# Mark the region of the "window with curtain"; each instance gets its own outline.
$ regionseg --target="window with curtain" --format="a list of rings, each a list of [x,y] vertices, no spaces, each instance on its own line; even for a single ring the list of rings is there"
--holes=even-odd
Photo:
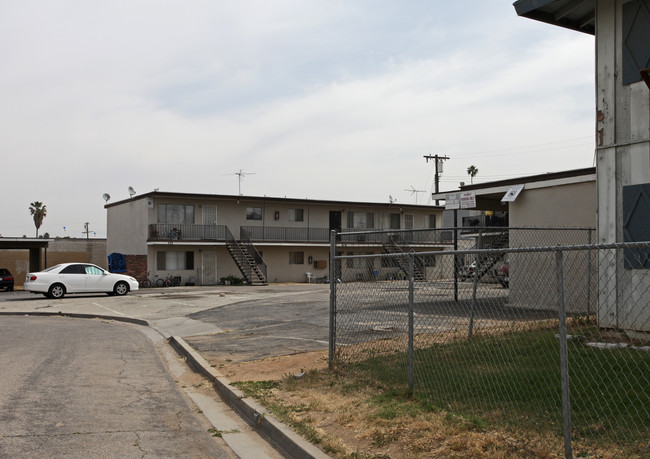
[[[302,251],[297,251],[293,252],[289,252],[289,264],[300,264],[300,265],[304,264],[304,252]]]
[[[288,213],[288,217],[290,222],[303,222],[304,220],[304,210],[302,209],[289,209]]]
[[[246,210],[246,219],[249,220],[256,220],[260,221],[263,219],[262,216],[262,207],[247,207]]]
[[[190,270],[194,269],[194,251],[189,251],[185,252],[159,251],[157,254],[157,270],[166,270],[170,271],[177,270]]]
[[[374,213],[370,212],[348,212],[348,228],[359,229],[370,229],[374,228]]]
[[[158,223],[187,224],[194,224],[194,205],[163,204],[158,204]]]

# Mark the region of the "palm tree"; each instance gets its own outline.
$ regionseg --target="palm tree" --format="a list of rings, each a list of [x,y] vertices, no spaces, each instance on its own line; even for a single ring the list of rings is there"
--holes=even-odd
[[[473,179],[478,173],[479,172],[477,168],[473,165],[472,165],[468,167],[467,172],[470,177],[471,181],[471,184],[473,184]]]
[[[42,224],[43,220],[47,214],[47,210],[45,204],[44,206],[42,202],[36,201],[31,203],[29,209],[30,213],[33,217],[34,222],[36,229],[36,236],[38,239],[38,230]]]

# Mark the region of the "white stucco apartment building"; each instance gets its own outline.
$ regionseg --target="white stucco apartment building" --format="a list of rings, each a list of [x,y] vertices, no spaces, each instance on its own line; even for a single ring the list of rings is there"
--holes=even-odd
[[[107,252],[124,260],[127,272],[142,282],[147,276],[172,277],[183,284],[213,285],[230,276],[242,278],[252,284],[283,282],[307,282],[322,279],[329,274],[329,241],[331,230],[347,232],[370,230],[435,228],[441,224],[442,207],[388,203],[373,203],[224,195],[195,194],[155,191],[107,205]],[[345,254],[381,253],[385,250],[381,241],[354,236],[344,241]]]

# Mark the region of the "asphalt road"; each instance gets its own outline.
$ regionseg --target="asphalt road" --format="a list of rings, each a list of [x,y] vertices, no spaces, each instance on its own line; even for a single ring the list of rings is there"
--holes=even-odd
[[[75,319],[60,317],[35,317],[3,316],[0,322],[0,457],[115,457],[126,458],[157,457],[236,457],[223,440],[212,436],[208,430],[211,426],[188,401],[168,372],[151,342],[137,326],[101,320]]]

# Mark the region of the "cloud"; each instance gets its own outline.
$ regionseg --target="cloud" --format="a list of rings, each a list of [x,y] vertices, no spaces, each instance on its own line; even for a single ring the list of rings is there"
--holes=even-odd
[[[236,170],[257,173],[244,179],[242,189],[245,194],[386,202],[389,193],[406,203],[414,200],[404,188],[430,188],[432,168],[421,156],[436,153],[448,155],[442,186],[453,188],[471,163],[480,169],[475,181],[495,175],[513,175],[590,166],[593,150],[588,140],[570,150],[556,148],[539,155],[522,148],[522,155],[489,152],[590,136],[593,132],[593,38],[517,18],[511,6],[491,0],[468,9],[459,2],[442,6],[419,0],[397,5],[392,2],[266,2],[259,0],[240,3],[193,1],[183,4],[175,2],[115,2],[100,4],[77,1],[12,3],[0,17],[0,48],[7,71],[0,73],[0,126],[0,147],[13,173],[0,186],[1,190],[19,196],[15,204],[0,203],[0,234],[32,233],[27,207],[32,200],[44,201],[50,210],[41,232],[82,225],[89,220],[102,236],[106,224],[101,193],[108,192],[116,199],[126,198],[129,184],[141,193],[157,188],[168,191],[237,194]]]

